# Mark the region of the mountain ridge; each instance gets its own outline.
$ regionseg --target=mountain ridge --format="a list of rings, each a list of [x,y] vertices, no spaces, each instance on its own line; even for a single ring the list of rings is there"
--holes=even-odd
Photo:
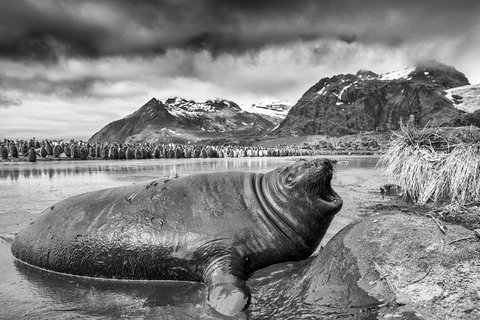
[[[256,103],[242,109],[236,102],[224,99],[217,99],[198,102],[177,97],[171,97],[161,100],[153,98],[133,113],[119,120],[114,121],[102,128],[90,138],[90,142],[106,142],[111,141],[133,143],[142,142],[207,143],[225,143],[246,144],[261,140],[279,137],[317,135],[341,136],[366,132],[387,132],[398,129],[402,121],[420,127],[427,126],[480,125],[479,97],[480,85],[471,85],[465,75],[453,67],[434,61],[425,61],[401,70],[378,74],[369,70],[360,70],[355,74],[341,74],[322,78],[307,90],[293,106],[283,102]],[[465,111],[476,111],[469,114]]]
[[[121,119],[109,123],[91,137],[88,142],[105,142],[114,141],[124,143],[149,142],[176,142],[183,143],[215,139],[219,134],[227,138],[235,136],[245,137],[254,136],[264,133],[279,122],[256,114],[245,112],[233,101],[221,99],[209,100],[202,102],[198,102],[177,97],[172,97],[161,101],[155,98],[150,99],[147,103],[131,114]]]
[[[365,131],[378,131],[382,132],[399,129],[400,122],[410,122],[415,126],[436,125],[445,125],[462,114],[446,96],[445,90],[470,84],[464,74],[452,67],[433,61],[420,63],[416,66],[398,71],[381,74],[377,74],[368,70],[361,70],[355,74],[342,74],[323,78],[307,90],[294,106],[290,110],[285,119],[272,131],[271,135],[285,136],[325,134],[338,135],[354,134]]]

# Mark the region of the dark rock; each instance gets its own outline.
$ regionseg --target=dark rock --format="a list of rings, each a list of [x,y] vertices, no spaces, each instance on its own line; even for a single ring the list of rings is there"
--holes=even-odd
[[[252,290],[252,304],[248,311],[253,319],[317,319],[328,316],[346,319],[377,319],[391,317],[402,319],[480,319],[480,313],[480,286],[480,242],[472,231],[456,225],[448,225],[446,234],[442,233],[432,218],[398,213],[394,214],[372,216],[354,225],[348,226],[331,239],[318,255],[310,260],[286,271],[263,277],[253,276],[249,283]]]
[[[393,184],[385,184],[381,186],[380,187],[380,192],[382,196],[382,197],[387,196],[400,196],[402,193],[402,189],[399,185]]]
[[[438,62],[434,60],[426,60],[418,63],[413,71],[409,75],[414,82],[429,85],[441,90],[463,86],[470,84],[468,80],[464,74],[453,67]]]
[[[456,117],[451,120],[448,124],[448,126],[460,127],[461,126],[469,126],[474,125],[472,126],[480,127],[480,110],[476,110],[475,112],[469,113],[462,112]]]

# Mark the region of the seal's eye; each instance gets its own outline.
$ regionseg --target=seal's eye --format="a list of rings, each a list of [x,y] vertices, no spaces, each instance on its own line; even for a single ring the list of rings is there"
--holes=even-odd
[[[295,182],[295,178],[293,174],[289,174],[285,179],[285,183],[287,184],[291,184]]]

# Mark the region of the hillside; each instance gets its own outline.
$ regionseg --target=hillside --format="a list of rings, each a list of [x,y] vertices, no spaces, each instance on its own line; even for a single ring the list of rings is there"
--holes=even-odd
[[[398,129],[400,121],[409,122],[417,126],[434,125],[439,126],[449,124],[452,120],[461,116],[463,112],[457,109],[451,100],[446,97],[445,90],[456,87],[470,85],[465,75],[454,68],[434,61],[428,61],[403,70],[379,75],[371,71],[362,70],[355,74],[344,74],[322,79],[308,90],[290,110],[287,116],[271,134],[279,136],[325,134],[336,135],[352,134],[364,131],[378,131],[382,132]]]
[[[271,118],[267,119],[261,115],[245,112],[234,102],[226,100],[209,100],[202,103],[175,97],[161,101],[153,98],[132,114],[124,118],[108,124],[90,138],[88,142],[114,142],[130,143],[147,142],[175,142],[182,143],[203,141],[208,142],[217,139],[244,139],[264,134],[270,129],[277,125],[280,120]]]

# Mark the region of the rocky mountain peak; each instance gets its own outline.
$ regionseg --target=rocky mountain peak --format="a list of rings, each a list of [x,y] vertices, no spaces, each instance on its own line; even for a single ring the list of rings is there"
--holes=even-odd
[[[177,97],[169,97],[163,101],[163,102],[170,113],[179,116],[180,114],[192,116],[197,116],[202,113],[210,113],[219,111],[226,108],[235,111],[241,111],[241,108],[237,104],[233,102],[228,100],[220,99],[208,100],[204,102],[197,102],[193,100],[188,100],[183,98]]]
[[[454,68],[434,61],[427,61],[408,68],[383,74],[379,74],[366,70],[361,70],[355,74],[341,74],[322,79],[309,89],[291,109],[287,116],[272,133],[282,135],[300,135],[323,134],[342,135],[356,133],[362,131],[385,131],[398,129],[400,121],[409,122],[418,126],[423,126],[428,123],[440,125],[448,122],[459,115],[459,111],[445,95],[445,89],[469,83],[465,75]]]
[[[181,143],[222,138],[230,138],[238,136],[249,136],[265,132],[275,126],[280,120],[275,121],[260,115],[245,112],[234,102],[222,99],[208,100],[204,102],[198,102],[178,97],[170,97],[161,101],[153,98],[132,114],[122,119],[113,122],[107,125],[91,137],[89,141],[94,142],[114,141],[121,142],[155,142],[159,141],[170,142],[181,142]]]
[[[356,74],[359,78],[366,79],[373,79],[378,78],[378,74],[374,72],[369,70],[361,69]]]
[[[471,84],[470,83],[464,74],[453,67],[441,63],[434,60],[425,60],[419,62],[414,65],[404,69],[379,75],[379,79],[386,81],[398,80],[403,81],[403,80],[412,81],[416,83],[427,85],[442,90]]]

